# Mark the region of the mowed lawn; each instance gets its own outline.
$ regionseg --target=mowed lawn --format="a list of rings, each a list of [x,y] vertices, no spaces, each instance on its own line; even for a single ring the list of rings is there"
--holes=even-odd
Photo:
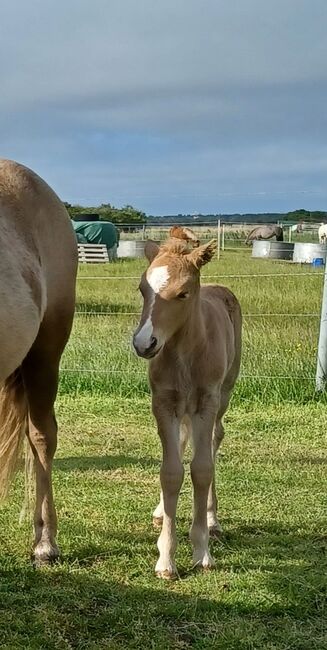
[[[160,448],[151,411],[144,364],[130,352],[129,342],[136,316],[85,315],[76,316],[73,337],[65,356],[57,410],[60,427],[59,446],[54,469],[54,482],[59,521],[59,541],[64,559],[59,566],[35,571],[29,563],[31,536],[29,525],[17,526],[23,491],[23,476],[17,476],[10,501],[0,510],[0,648],[132,648],[175,649],[198,648],[293,650],[327,648],[326,575],[327,410],[325,397],[314,397],[315,352],[319,320],[317,316],[245,317],[243,374],[225,421],[226,435],[217,466],[221,521],[225,531],[220,541],[211,543],[217,569],[210,572],[193,571],[188,533],[191,515],[191,484],[188,470],[179,503],[177,564],[180,576],[174,583],[160,582],[154,575],[157,533],[152,528],[152,511],[159,497]],[[239,295],[245,313],[319,313],[322,276],[307,268],[249,260],[249,256],[230,254],[206,267],[205,274],[261,274],[260,278],[230,278],[223,281]],[[140,307],[136,279],[78,282],[79,312],[138,311]],[[80,270],[80,274],[137,277],[145,263],[141,261]],[[270,272],[285,274],[283,280],[262,277]]]

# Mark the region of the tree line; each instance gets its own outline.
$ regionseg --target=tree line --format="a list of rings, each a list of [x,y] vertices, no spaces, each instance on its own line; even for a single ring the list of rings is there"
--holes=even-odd
[[[288,222],[298,223],[302,221],[318,223],[327,221],[327,211],[311,211],[304,209],[299,209],[285,213],[270,213],[200,214],[195,215],[187,214],[183,214],[159,216],[148,216],[142,211],[137,209],[130,205],[127,205],[121,208],[116,208],[109,203],[96,206],[86,206],[76,205],[64,202],[66,208],[72,219],[81,218],[84,214],[87,221],[89,215],[98,215],[100,220],[107,221],[117,224],[125,225],[162,224],[168,223],[193,224],[201,225],[201,223],[216,222],[219,218],[223,222],[265,223]]]
[[[69,214],[72,219],[81,218],[84,214],[86,220],[89,215],[98,215],[100,220],[105,221],[109,221],[116,224],[145,224],[147,220],[145,213],[129,205],[127,205],[121,208],[117,208],[108,203],[109,204],[102,204],[99,206],[89,206],[73,205],[64,201],[64,204]]]

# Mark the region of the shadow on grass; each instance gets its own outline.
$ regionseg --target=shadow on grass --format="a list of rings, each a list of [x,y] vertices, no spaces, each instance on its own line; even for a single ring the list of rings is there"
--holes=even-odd
[[[237,650],[242,649],[326,649],[326,580],[324,569],[326,558],[326,537],[319,532],[301,533],[295,528],[282,527],[277,524],[243,526],[235,527],[214,550],[218,567],[208,575],[186,571],[182,580],[171,583],[160,582],[153,577],[152,557],[149,557],[149,548],[156,536],[150,526],[146,535],[138,530],[129,532],[102,529],[100,543],[77,546],[75,556],[50,569],[33,570],[28,563],[21,565],[13,555],[0,556],[0,614],[1,648],[105,648],[184,649],[188,648]],[[83,527],[72,523],[75,538],[83,541]]]
[[[266,597],[258,598],[256,593],[237,583],[237,567],[231,565],[233,581],[226,581],[226,571],[222,576],[218,565],[214,587],[212,581],[205,586],[208,576],[200,577],[201,584],[192,595],[192,580],[198,580],[193,575],[181,582],[163,583],[155,580],[146,566],[140,569],[140,584],[135,584],[138,578],[127,576],[119,581],[113,578],[101,555],[94,568],[64,565],[36,571],[29,566],[19,566],[13,557],[0,558],[0,609],[1,647],[16,648],[153,648],[157,649],[214,648],[230,650],[264,648],[325,649],[326,622],[324,615],[322,582],[318,580],[318,566],[310,565],[304,567],[292,565],[285,566],[282,573],[272,569],[262,574]],[[295,533],[289,539],[297,547],[303,543],[310,544],[310,538],[296,538]],[[109,562],[115,567],[114,549]],[[189,583],[188,593],[179,593]],[[267,549],[261,547],[262,552],[272,551]],[[205,595],[210,591],[210,598]]]

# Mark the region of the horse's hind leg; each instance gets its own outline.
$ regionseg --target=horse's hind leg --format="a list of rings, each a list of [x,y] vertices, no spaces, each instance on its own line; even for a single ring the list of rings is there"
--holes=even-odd
[[[58,364],[47,364],[43,361],[38,363],[32,357],[24,362],[23,373],[28,401],[29,415],[29,427],[28,436],[35,461],[36,497],[34,520],[35,537],[33,551],[34,558],[36,564],[48,563],[58,558],[59,551],[55,541],[57,530],[57,522],[52,491],[52,463],[57,444],[57,427],[54,412],[54,403],[57,391],[58,377]]]
[[[23,376],[28,403],[29,417],[29,426],[28,437],[35,460],[36,496],[34,519],[35,537],[33,551],[34,559],[36,564],[50,563],[58,558],[59,552],[56,542],[57,522],[52,490],[52,465],[57,443],[57,426],[54,411],[54,405],[56,397],[58,384],[59,363],[68,335],[62,332],[62,327],[51,331],[41,330],[37,339],[22,366]],[[58,330],[61,334],[58,341]]]

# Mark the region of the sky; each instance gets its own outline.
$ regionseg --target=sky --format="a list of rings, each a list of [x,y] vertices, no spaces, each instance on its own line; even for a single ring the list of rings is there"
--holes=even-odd
[[[0,6],[0,155],[24,163],[42,176],[64,200],[89,206],[108,202],[118,207],[129,203],[151,215],[186,213],[282,212],[298,208],[327,210],[327,0],[102,0],[2,0]]]

